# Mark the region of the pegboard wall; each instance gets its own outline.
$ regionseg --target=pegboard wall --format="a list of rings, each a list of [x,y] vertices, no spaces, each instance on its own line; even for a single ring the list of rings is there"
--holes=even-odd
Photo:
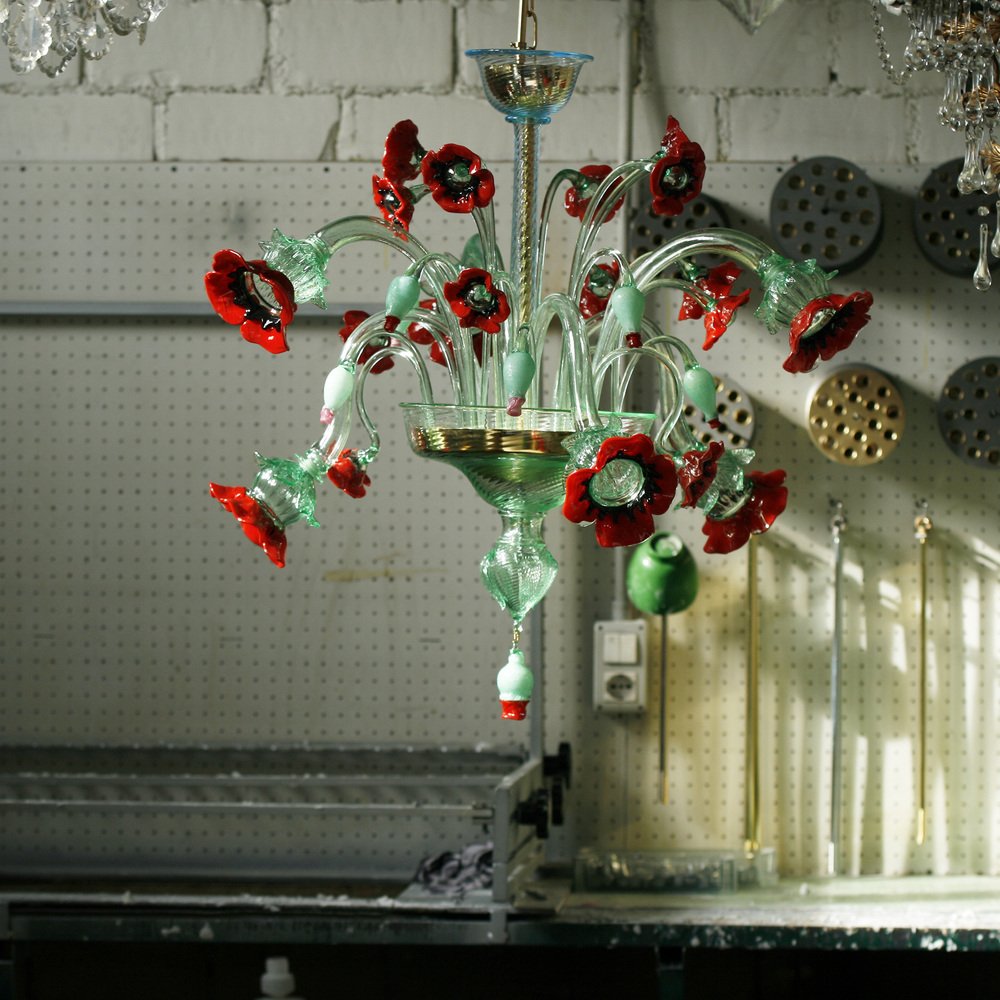
[[[497,719],[494,678],[510,639],[505,619],[478,581],[478,564],[500,524],[455,470],[410,455],[395,404],[414,395],[413,379],[402,367],[370,380],[371,409],[384,437],[369,496],[355,501],[330,488],[317,505],[323,529],[292,529],[287,569],[275,571],[207,494],[207,482],[245,483],[254,472],[253,454],[300,454],[316,435],[322,381],[339,354],[339,310],[378,301],[396,264],[383,250],[343,256],[332,276],[330,318],[291,327],[289,354],[271,358],[211,316],[107,317],[108,303],[127,301],[137,316],[201,303],[201,274],[221,245],[251,253],[275,223],[296,236],[367,205],[370,170],[346,164],[25,166],[0,183],[0,204],[18,252],[2,273],[3,390],[0,404],[6,441],[3,492],[10,527],[2,552],[2,740],[17,744],[527,743],[527,736]],[[782,373],[783,346],[745,312],[704,362],[737,380],[754,400],[758,467],[789,470],[790,508],[758,546],[761,628],[762,800],[764,836],[788,876],[822,871],[830,795],[829,675],[833,588],[828,500],[841,499],[846,515],[843,771],[843,865],[850,872],[1000,872],[1000,669],[998,665],[1000,474],[963,464],[948,451],[936,427],[935,403],[950,373],[972,358],[996,353],[996,295],[934,270],[913,246],[910,208],[924,168],[866,167],[884,197],[885,231],[879,250],[863,268],[836,281],[838,292],[866,286],[876,297],[873,319],[847,357],[882,369],[901,387],[908,414],[905,436],[887,461],[865,469],[843,468],[818,453],[805,429],[805,408],[815,377]],[[634,848],[732,846],[742,842],[744,669],[748,631],[746,558],[704,556],[697,517],[680,511],[662,518],[695,552],[703,582],[695,606],[669,620],[669,805],[658,803],[656,719],[597,716],[590,704],[591,624],[610,613],[612,558],[585,532],[550,515],[546,537],[561,566],[543,618],[546,750],[570,739],[575,758],[566,825],[550,841],[556,857],[588,844]],[[316,817],[247,816],[237,820],[157,816],[155,851],[180,857],[195,843],[210,853],[233,838],[265,868],[269,854],[309,847],[317,867],[339,850]],[[929,548],[929,836],[921,849],[915,845],[919,564],[912,520],[919,500],[927,500],[935,525]],[[785,165],[712,165],[705,190],[725,206],[732,225],[767,238],[767,205]],[[55,828],[43,812],[2,833],[96,853],[132,850],[142,830],[127,816]],[[459,249],[470,230],[419,205],[413,232],[433,248]],[[371,824],[353,834],[406,854],[427,844],[404,825]],[[571,227],[560,219],[552,235],[552,272],[563,274]],[[24,315],[57,303],[77,316]],[[699,331],[678,323],[675,332],[699,345]],[[500,169],[497,193],[510,191],[509,173]],[[675,303],[659,303],[666,325]],[[654,621],[650,658],[660,649]]]

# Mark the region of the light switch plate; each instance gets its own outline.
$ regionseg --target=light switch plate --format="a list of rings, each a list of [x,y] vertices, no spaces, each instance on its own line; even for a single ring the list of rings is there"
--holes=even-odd
[[[646,623],[644,619],[596,622],[594,628],[593,699],[596,710],[612,713],[639,713],[645,709],[647,693],[646,646]]]

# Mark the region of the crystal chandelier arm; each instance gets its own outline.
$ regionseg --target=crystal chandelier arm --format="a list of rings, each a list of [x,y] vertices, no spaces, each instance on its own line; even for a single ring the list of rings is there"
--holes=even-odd
[[[591,377],[588,341],[584,323],[574,303],[565,294],[553,293],[543,299],[533,319],[533,340],[536,345],[535,356],[539,365],[545,336],[552,318],[558,319],[562,327],[562,352],[555,393],[555,409],[572,409],[577,430],[602,426]]]
[[[666,244],[639,257],[632,265],[636,285],[643,291],[660,273],[684,258],[708,252],[715,253],[729,258],[757,273],[763,262],[774,254],[773,249],[762,241],[748,234],[725,228],[699,230],[684,234]]]
[[[593,267],[599,262],[609,258],[618,264],[620,275],[619,284],[624,285],[635,284],[631,266],[623,253],[618,249],[611,247],[604,247],[590,253],[580,271],[573,274],[573,283],[569,290],[569,295],[572,301],[579,302],[586,279]]]
[[[674,336],[665,334],[652,322],[647,319],[644,323],[644,331],[652,335],[642,346],[652,348],[658,348],[663,347],[674,350],[680,355],[682,364],[687,368],[698,363],[694,353],[684,341]]]
[[[603,221],[619,198],[626,196],[628,192],[647,172],[653,160],[646,159],[630,161],[614,168],[600,184],[591,200],[584,217],[574,250],[570,272],[571,286],[581,287],[586,276],[586,271],[580,276],[582,270],[581,263],[588,254]],[[615,186],[614,198],[606,197],[613,186]]]
[[[377,350],[357,372],[355,384],[355,403],[360,420],[370,439],[370,446],[359,454],[359,460],[366,466],[376,457],[380,449],[380,437],[376,427],[369,415],[364,400],[364,389],[368,375],[379,362],[387,358],[399,357],[410,362],[417,374],[420,390],[421,404],[433,405],[433,392],[425,363],[411,342],[403,338]]]
[[[492,199],[485,207],[475,207],[472,212],[473,219],[477,227],[484,258],[485,268],[492,272],[497,272],[503,269],[503,262],[497,241],[495,215]]]
[[[579,171],[574,169],[563,169],[556,173],[548,185],[543,199],[537,241],[536,266],[540,278],[544,273],[544,267],[551,212],[560,188],[565,181],[573,181],[581,176]],[[532,311],[537,310],[541,295],[541,280],[535,282],[534,291],[534,300],[532,304]]]
[[[594,384],[599,387],[611,365],[620,360],[624,362],[621,380],[616,379],[613,387],[611,404],[616,413],[625,410],[624,401],[630,381],[640,360],[645,359],[656,362],[660,370],[660,400],[664,420],[656,433],[654,441],[658,450],[662,450],[661,443],[678,422],[683,408],[683,397],[680,374],[676,364],[666,352],[646,346],[636,348],[619,348],[611,352],[594,367]]]
[[[388,336],[384,328],[384,313],[378,313],[361,322],[344,344],[339,362],[360,366],[360,358],[366,347],[373,346],[377,348],[393,346],[384,344]],[[456,400],[461,400],[463,395],[461,383],[453,354],[447,347],[452,332],[451,328],[443,322],[438,314],[427,310],[415,310],[410,314],[411,320],[429,329],[441,348]],[[414,351],[412,342],[397,331],[392,339],[398,343],[406,343],[410,353]],[[425,366],[420,386],[423,391],[427,374]],[[364,364],[370,368],[369,358]],[[431,384],[427,381],[428,391]]]
[[[645,294],[661,289],[675,289],[680,290],[695,300],[704,310],[709,310],[715,300],[707,291],[696,284],[681,278],[658,278],[645,285],[643,289]]]
[[[444,289],[445,282],[456,280],[460,272],[460,264],[451,255],[427,253],[416,263],[414,269],[427,287],[437,304],[435,315],[438,324],[446,325],[446,340],[440,341],[442,351],[450,370],[453,357],[457,383],[453,374],[453,387],[455,391],[455,402],[460,405],[479,405],[479,387],[472,338],[460,325],[448,302]],[[432,325],[432,333],[438,326]]]
[[[352,243],[368,240],[383,244],[397,250],[413,262],[426,255],[428,251],[415,237],[395,226],[370,216],[352,216],[329,223],[314,234],[326,244],[331,257],[339,251]]]

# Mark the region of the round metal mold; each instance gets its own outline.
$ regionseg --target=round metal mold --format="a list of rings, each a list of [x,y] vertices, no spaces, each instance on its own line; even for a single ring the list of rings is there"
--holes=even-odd
[[[725,376],[714,375],[716,387],[717,415],[718,427],[712,427],[701,411],[686,399],[683,416],[698,441],[705,445],[718,440],[728,448],[746,448],[751,442],[755,429],[755,413],[752,399],[739,385]]]
[[[773,191],[770,209],[770,220],[774,242],[782,253],[795,259],[814,258],[824,268],[845,272],[861,266],[875,252],[882,234],[883,212],[878,188],[861,168],[846,160],[831,156],[822,156],[799,161],[784,173]]]
[[[709,196],[703,194],[685,205],[682,212],[674,217],[666,217],[653,214],[651,201],[635,213],[630,220],[627,236],[627,251],[629,260],[635,260],[638,256],[651,251],[690,231],[708,228],[724,228],[729,226],[728,218],[722,206]],[[718,255],[702,254],[693,259],[700,265],[709,267],[716,263]]]
[[[831,461],[850,466],[870,466],[886,459],[896,447],[905,427],[905,408],[899,390],[884,373],[863,364],[839,367],[828,374],[813,390],[807,402],[807,429],[816,447]]]
[[[989,221],[994,212],[993,204],[995,197],[978,192],[967,195],[960,194],[957,188],[957,179],[963,165],[962,158],[956,158],[934,168],[922,183],[915,199],[913,221],[915,239],[920,250],[930,263],[949,274],[966,277],[974,273],[979,257],[979,230],[981,222]],[[988,210],[984,217],[980,212],[982,206]]]
[[[937,404],[938,425],[948,448],[961,460],[982,469],[1000,469],[1000,356],[989,356],[970,361],[958,369],[948,378]]]

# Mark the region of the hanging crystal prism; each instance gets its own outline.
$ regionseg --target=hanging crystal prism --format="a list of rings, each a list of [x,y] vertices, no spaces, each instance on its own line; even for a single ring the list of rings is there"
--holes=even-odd
[[[720,0],[752,35],[769,16],[775,12],[782,4],[784,0]]]

